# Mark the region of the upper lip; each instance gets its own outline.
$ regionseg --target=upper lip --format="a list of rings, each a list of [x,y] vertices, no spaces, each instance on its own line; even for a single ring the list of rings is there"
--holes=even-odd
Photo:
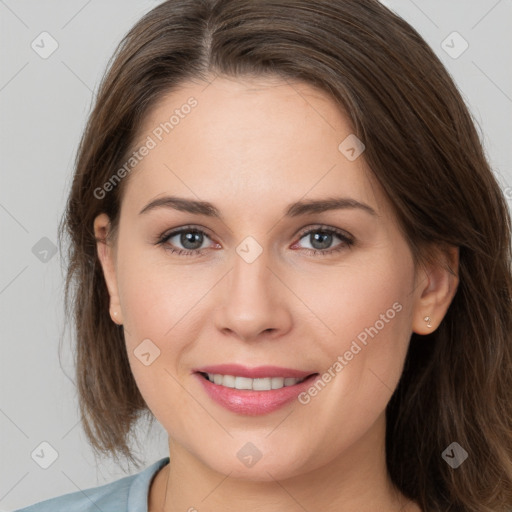
[[[280,377],[297,378],[301,379],[313,374],[314,372],[274,366],[260,366],[252,368],[237,364],[221,364],[219,365],[205,366],[194,370],[194,372],[237,376],[251,378]]]

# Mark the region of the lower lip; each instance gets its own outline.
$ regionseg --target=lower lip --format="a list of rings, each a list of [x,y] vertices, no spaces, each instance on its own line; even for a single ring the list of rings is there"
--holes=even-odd
[[[210,398],[230,411],[240,414],[255,416],[270,413],[288,404],[297,398],[299,394],[307,389],[319,375],[315,374],[310,376],[300,383],[278,389],[266,391],[242,390],[227,387],[213,383],[198,373],[196,373],[197,378],[199,379]]]

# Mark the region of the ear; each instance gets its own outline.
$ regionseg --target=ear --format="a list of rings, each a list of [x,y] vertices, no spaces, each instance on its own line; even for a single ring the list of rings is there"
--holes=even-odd
[[[95,218],[94,223],[94,232],[97,243],[97,248],[98,256],[103,272],[110,298],[110,305],[109,310],[112,321],[119,325],[123,325],[123,319],[120,305],[115,265],[116,255],[116,251],[114,245],[106,239],[110,229],[110,219],[104,212]]]
[[[436,259],[418,268],[415,295],[412,331],[423,336],[436,330],[444,317],[455,294],[459,283],[459,247],[450,246],[446,248],[434,248]],[[429,316],[429,321],[424,319]],[[432,327],[427,327],[429,322]]]

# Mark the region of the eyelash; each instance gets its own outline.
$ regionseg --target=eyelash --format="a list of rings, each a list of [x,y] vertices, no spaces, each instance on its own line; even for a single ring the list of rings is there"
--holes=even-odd
[[[299,233],[299,241],[305,236],[317,232],[334,235],[341,239],[342,243],[332,249],[325,250],[313,249],[303,249],[310,255],[314,255],[327,256],[353,246],[355,242],[354,239],[348,236],[342,231],[338,229],[324,226],[318,226]],[[163,245],[165,250],[180,256],[186,256],[190,257],[203,255],[206,249],[187,250],[183,249],[175,249],[171,247],[165,247],[166,242],[173,237],[180,234],[191,232],[205,235],[210,238],[206,232],[194,226],[186,226],[167,234],[163,234],[156,243],[156,245]]]

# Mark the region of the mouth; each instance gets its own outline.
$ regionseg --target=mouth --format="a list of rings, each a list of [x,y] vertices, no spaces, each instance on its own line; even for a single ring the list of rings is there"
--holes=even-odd
[[[193,373],[199,381],[207,397],[217,404],[234,413],[253,416],[270,413],[291,403],[297,399],[298,395],[314,383],[315,379],[319,377],[319,373],[267,366],[255,368],[249,368],[238,365],[218,365],[196,369]]]

